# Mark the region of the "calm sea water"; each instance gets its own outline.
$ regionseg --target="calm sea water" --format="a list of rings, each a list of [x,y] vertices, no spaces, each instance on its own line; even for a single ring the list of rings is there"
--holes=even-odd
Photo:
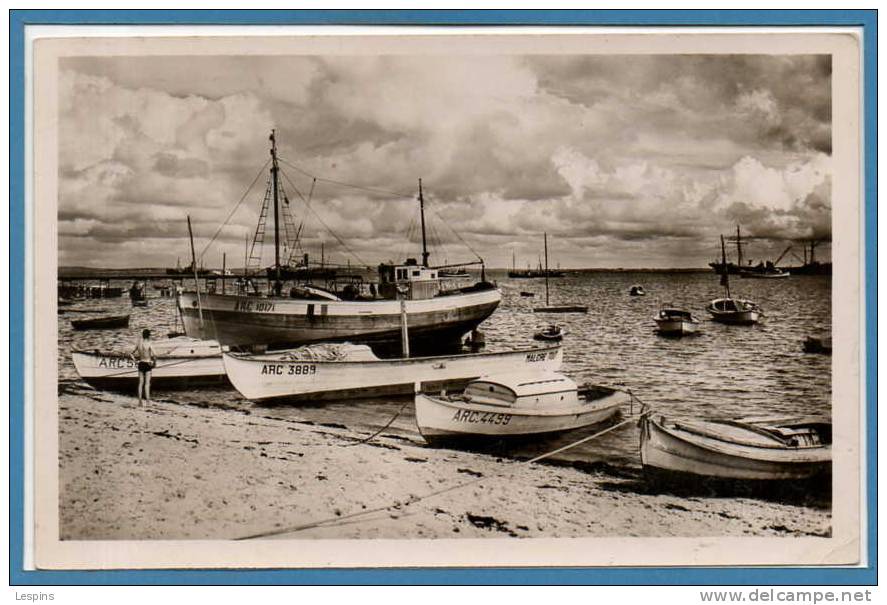
[[[578,381],[629,388],[643,401],[672,417],[733,417],[770,414],[827,414],[831,412],[831,357],[802,353],[804,336],[831,333],[831,278],[818,276],[794,276],[783,281],[731,279],[732,295],[752,299],[762,306],[767,316],[762,324],[749,327],[722,325],[709,321],[704,309],[709,300],[722,295],[717,276],[712,273],[659,273],[601,272],[578,274],[550,280],[551,302],[588,305],[588,314],[543,315],[534,313],[532,308],[544,304],[544,279],[508,279],[503,272],[490,271],[487,277],[497,281],[504,295],[500,307],[482,326],[490,351],[538,345],[532,338],[534,330],[554,320],[566,329],[563,372]],[[177,327],[174,301],[150,290],[150,307],[131,309],[128,298],[90,301],[66,308],[58,317],[60,382],[78,379],[70,357],[71,348],[131,348],[142,328],[150,327],[158,338]],[[335,402],[319,405],[261,407],[263,414],[343,424],[358,431],[372,431],[384,425],[404,403],[400,401]],[[638,467],[638,430],[632,423],[559,456],[561,460],[603,462],[616,466]],[[657,337],[652,316],[665,303],[684,306],[704,321],[699,335],[680,339]],[[155,397],[182,402],[241,408],[254,406],[230,388],[201,389],[156,393]],[[129,330],[73,332],[69,320],[99,312],[132,311]],[[593,433],[591,429],[514,447],[508,453],[522,457],[546,451]],[[409,404],[385,433],[398,433],[421,442]],[[642,284],[648,294],[644,298],[627,295],[632,284]],[[521,297],[520,291],[535,292],[535,297]]]

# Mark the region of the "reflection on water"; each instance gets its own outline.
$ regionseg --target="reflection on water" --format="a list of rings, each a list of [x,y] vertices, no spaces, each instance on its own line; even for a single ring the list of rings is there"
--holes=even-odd
[[[794,276],[785,280],[731,280],[733,295],[756,300],[767,314],[761,326],[725,326],[709,321],[704,309],[709,300],[722,294],[714,273],[661,273],[599,272],[571,275],[550,280],[551,302],[588,305],[588,314],[540,315],[531,310],[544,302],[544,280],[508,279],[503,272],[488,271],[488,278],[497,280],[504,297],[498,310],[482,325],[489,351],[539,345],[531,339],[535,330],[551,321],[565,326],[563,371],[579,382],[592,382],[628,388],[646,403],[672,416],[741,416],[790,413],[831,414],[831,357],[802,353],[803,337],[830,331],[831,303],[831,278],[818,276]],[[60,380],[76,379],[70,355],[72,348],[132,347],[141,328],[150,327],[158,338],[177,328],[174,299],[151,298],[149,308],[130,308],[128,298],[82,302],[58,315]],[[262,407],[262,413],[325,422],[337,422],[367,433],[383,426],[402,405],[402,401],[366,401],[312,405]],[[621,466],[638,466],[638,430],[632,422],[594,441],[559,455],[560,460],[604,463]],[[681,339],[657,337],[652,319],[660,304],[684,306],[704,320],[699,335]],[[85,315],[78,310],[132,311],[129,331],[73,332],[69,320]],[[215,388],[161,394],[164,399],[229,407],[251,407],[233,390]],[[528,457],[596,432],[595,428],[512,448],[510,454]],[[396,433],[420,441],[409,405],[385,433]],[[644,285],[646,297],[631,297],[628,293],[632,284]],[[536,297],[521,297],[520,291],[536,292]]]

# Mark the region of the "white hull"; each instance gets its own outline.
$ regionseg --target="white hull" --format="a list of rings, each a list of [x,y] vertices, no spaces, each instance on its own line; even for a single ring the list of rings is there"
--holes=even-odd
[[[698,329],[698,322],[678,320],[668,320],[656,319],[657,330],[660,334],[667,335],[686,335],[696,333]]]
[[[666,426],[647,417],[641,423],[641,460],[645,469],[669,473],[686,474],[709,478],[746,481],[806,479],[830,469],[830,447],[809,448],[805,450],[758,447],[726,442]]]
[[[416,422],[421,434],[428,440],[486,437],[516,437],[566,431],[601,423],[615,416],[622,405],[629,402],[629,396],[617,391],[601,399],[567,408],[531,409],[457,401],[419,394],[415,397]]]
[[[350,397],[364,397],[394,394],[412,393],[417,382],[430,391],[462,387],[469,381],[489,373],[530,369],[557,370],[562,363],[562,349],[558,346],[499,353],[484,353],[402,359],[362,361],[287,361],[281,353],[257,355],[224,352],[223,362],[230,381],[245,398],[256,401],[280,398],[321,398],[325,396]]]
[[[164,341],[158,341],[153,344],[157,356],[156,365],[152,371],[152,380],[158,381],[193,380],[224,380],[225,372],[218,343],[211,341],[201,341],[185,338],[178,338]],[[73,362],[78,373],[86,382],[111,384],[138,380],[137,362],[130,357],[129,352],[107,351],[87,351],[79,350],[72,353]]]
[[[756,279],[775,279],[786,278],[790,277],[790,272],[786,271],[777,273],[770,273],[748,272],[743,271],[739,273],[741,278]]]

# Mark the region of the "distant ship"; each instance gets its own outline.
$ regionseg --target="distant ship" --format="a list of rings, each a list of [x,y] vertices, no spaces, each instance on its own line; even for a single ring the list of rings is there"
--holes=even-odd
[[[823,240],[810,240],[802,243],[804,243],[804,251],[803,258],[798,258],[795,254],[794,256],[804,264],[797,266],[789,267],[786,269],[795,275],[832,275],[832,262],[820,262],[815,259],[815,248],[825,241]],[[808,243],[809,245],[809,256],[808,253]]]
[[[515,257],[513,251],[512,267],[508,272],[508,278],[545,278],[547,273],[548,278],[557,277],[562,277],[566,274],[559,269],[544,269],[542,266],[541,259],[537,269],[531,269],[528,265],[527,269],[517,269],[515,265]]]
[[[217,340],[223,346],[271,345],[271,347],[330,341],[346,341],[362,343],[400,343],[404,316],[409,328],[409,341],[442,343],[460,340],[465,333],[473,330],[494,312],[501,300],[501,290],[485,279],[483,259],[457,266],[481,265],[481,281],[465,287],[449,288],[440,274],[440,270],[454,267],[431,267],[426,243],[424,201],[420,179],[418,196],[422,228],[422,263],[410,258],[402,263],[384,263],[378,266],[378,284],[363,284],[356,278],[340,290],[306,285],[283,289],[288,270],[280,261],[279,199],[285,196],[278,176],[279,169],[275,133],[271,131],[271,173],[265,195],[260,221],[271,213],[273,204],[275,261],[271,273],[271,294],[266,296],[226,295],[190,291],[181,293],[178,299],[186,334],[193,337]]]

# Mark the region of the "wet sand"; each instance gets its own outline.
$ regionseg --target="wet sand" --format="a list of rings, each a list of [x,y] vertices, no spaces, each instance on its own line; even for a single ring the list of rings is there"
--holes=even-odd
[[[426,447],[418,435],[414,438],[384,432],[368,443],[357,443],[370,434],[337,423],[319,424],[300,418],[273,418],[268,409],[235,410],[179,404],[164,398],[140,409],[135,398],[75,388],[59,395],[60,539],[233,539],[271,532],[270,538],[428,538],[643,536],[829,536],[829,510],[749,498],[685,496],[646,492],[642,479],[628,472],[524,463],[482,454]],[[476,479],[481,480],[420,500],[415,499]]]

